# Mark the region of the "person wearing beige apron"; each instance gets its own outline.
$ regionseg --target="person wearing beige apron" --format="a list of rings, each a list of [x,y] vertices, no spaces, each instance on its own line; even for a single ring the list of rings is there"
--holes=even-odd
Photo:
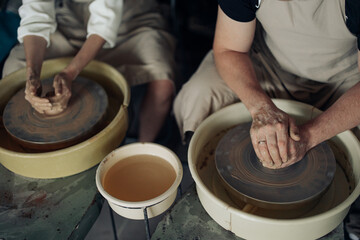
[[[242,101],[249,111],[253,119],[250,135],[255,152],[264,166],[271,168],[281,168],[299,161],[309,149],[343,131],[354,128],[360,124],[360,76],[359,72],[357,38],[354,34],[360,35],[360,1],[353,0],[220,0],[213,49],[206,56],[189,81],[183,85],[174,102],[174,113],[183,138],[195,131],[199,124],[210,114],[234,102]],[[293,119],[274,105],[270,98],[284,98],[304,102],[325,110],[323,114],[301,126],[297,126]],[[359,236],[359,221],[355,228],[347,228],[354,238]]]
[[[130,86],[138,85],[147,83],[147,90],[142,102],[139,119],[139,130],[138,137],[139,141],[154,141],[170,111],[175,90],[174,77],[174,62],[175,40],[167,30],[167,24],[160,12],[156,0],[48,0],[44,1],[34,0],[24,0],[19,10],[21,21],[18,33],[19,44],[12,49],[4,65],[3,77],[23,67],[27,67],[26,98],[38,112],[49,114],[57,114],[65,109],[71,96],[71,82],[92,59],[96,59],[112,65],[122,73]],[[52,98],[39,98],[36,93],[40,86],[39,77],[43,60],[47,59],[74,56],[72,62],[60,73],[54,77],[54,85],[56,96]]]

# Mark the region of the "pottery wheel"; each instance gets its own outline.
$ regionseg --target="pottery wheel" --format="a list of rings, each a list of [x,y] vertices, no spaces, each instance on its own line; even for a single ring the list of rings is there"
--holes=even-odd
[[[96,82],[83,77],[77,77],[72,84],[72,95],[69,101],[68,106],[62,113],[54,116],[48,116],[38,113],[25,99],[24,88],[17,92],[10,100],[5,107],[3,115],[3,120],[4,126],[8,133],[23,146],[32,149],[43,149],[50,150],[62,148],[75,144],[87,137],[91,134],[101,121],[106,111],[108,104],[108,99],[105,90]],[[52,84],[53,78],[42,80],[43,96],[53,90]]]
[[[302,160],[288,167],[280,169],[270,169],[262,166],[254,151],[249,134],[251,123],[241,124],[230,130],[225,135],[220,141],[216,149],[215,156],[216,168],[227,189],[238,198],[247,203],[266,208],[279,208],[291,204],[297,205],[309,201],[318,197],[326,190],[333,180],[336,168],[336,161],[331,149],[325,141],[309,151]]]

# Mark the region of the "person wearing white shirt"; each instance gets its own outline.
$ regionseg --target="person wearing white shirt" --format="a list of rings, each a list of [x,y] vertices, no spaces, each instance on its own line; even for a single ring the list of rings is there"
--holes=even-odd
[[[167,31],[165,20],[158,10],[158,6],[156,0],[42,0],[23,0],[19,13],[21,20],[18,30],[18,36],[19,44],[12,49],[4,65],[3,77],[21,68],[26,67],[26,80],[25,97],[36,111],[50,115],[58,114],[66,108],[71,95],[71,83],[91,60],[96,59],[108,63],[120,71],[131,86],[147,83],[147,90],[143,100],[140,112],[139,135],[139,141],[154,141],[158,134],[170,110],[175,90],[174,79],[174,54],[175,42],[173,37]],[[47,59],[74,56],[69,65],[54,77],[53,84],[55,93],[54,97],[41,98],[39,94],[41,87],[40,74],[43,61]]]

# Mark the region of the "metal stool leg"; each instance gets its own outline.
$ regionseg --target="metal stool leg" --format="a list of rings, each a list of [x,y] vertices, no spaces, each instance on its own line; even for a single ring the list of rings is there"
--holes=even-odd
[[[109,204],[109,208],[111,220],[112,226],[114,237],[115,240],[118,240],[117,235],[116,226],[114,217],[113,212]]]
[[[144,217],[145,225],[145,227],[147,240],[150,240],[151,239],[150,228],[148,216],[147,211],[147,207],[143,208]]]

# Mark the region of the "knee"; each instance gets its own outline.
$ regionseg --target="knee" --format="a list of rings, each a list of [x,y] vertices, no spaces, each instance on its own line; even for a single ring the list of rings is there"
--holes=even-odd
[[[17,64],[15,64],[11,61],[13,60],[9,58],[8,57],[4,63],[2,71],[2,78],[7,77],[5,76],[9,75],[19,69],[23,67],[25,67],[25,65],[21,66],[17,66]]]
[[[216,92],[217,91],[216,87],[212,86],[212,85],[205,81],[200,80],[196,78],[191,78],[189,81],[184,84],[177,95],[175,99],[175,101],[180,102],[178,101],[199,102],[208,102],[213,96],[215,91]]]
[[[24,52],[23,45],[17,45],[10,51],[9,55],[5,61],[4,64],[2,71],[2,78],[26,66],[25,54]]]
[[[208,109],[210,108],[211,96],[211,91],[208,85],[197,81],[193,81],[191,79],[186,83],[184,84],[176,96],[174,100],[173,107],[175,115],[182,118],[186,118],[193,112],[202,112],[203,108]]]

